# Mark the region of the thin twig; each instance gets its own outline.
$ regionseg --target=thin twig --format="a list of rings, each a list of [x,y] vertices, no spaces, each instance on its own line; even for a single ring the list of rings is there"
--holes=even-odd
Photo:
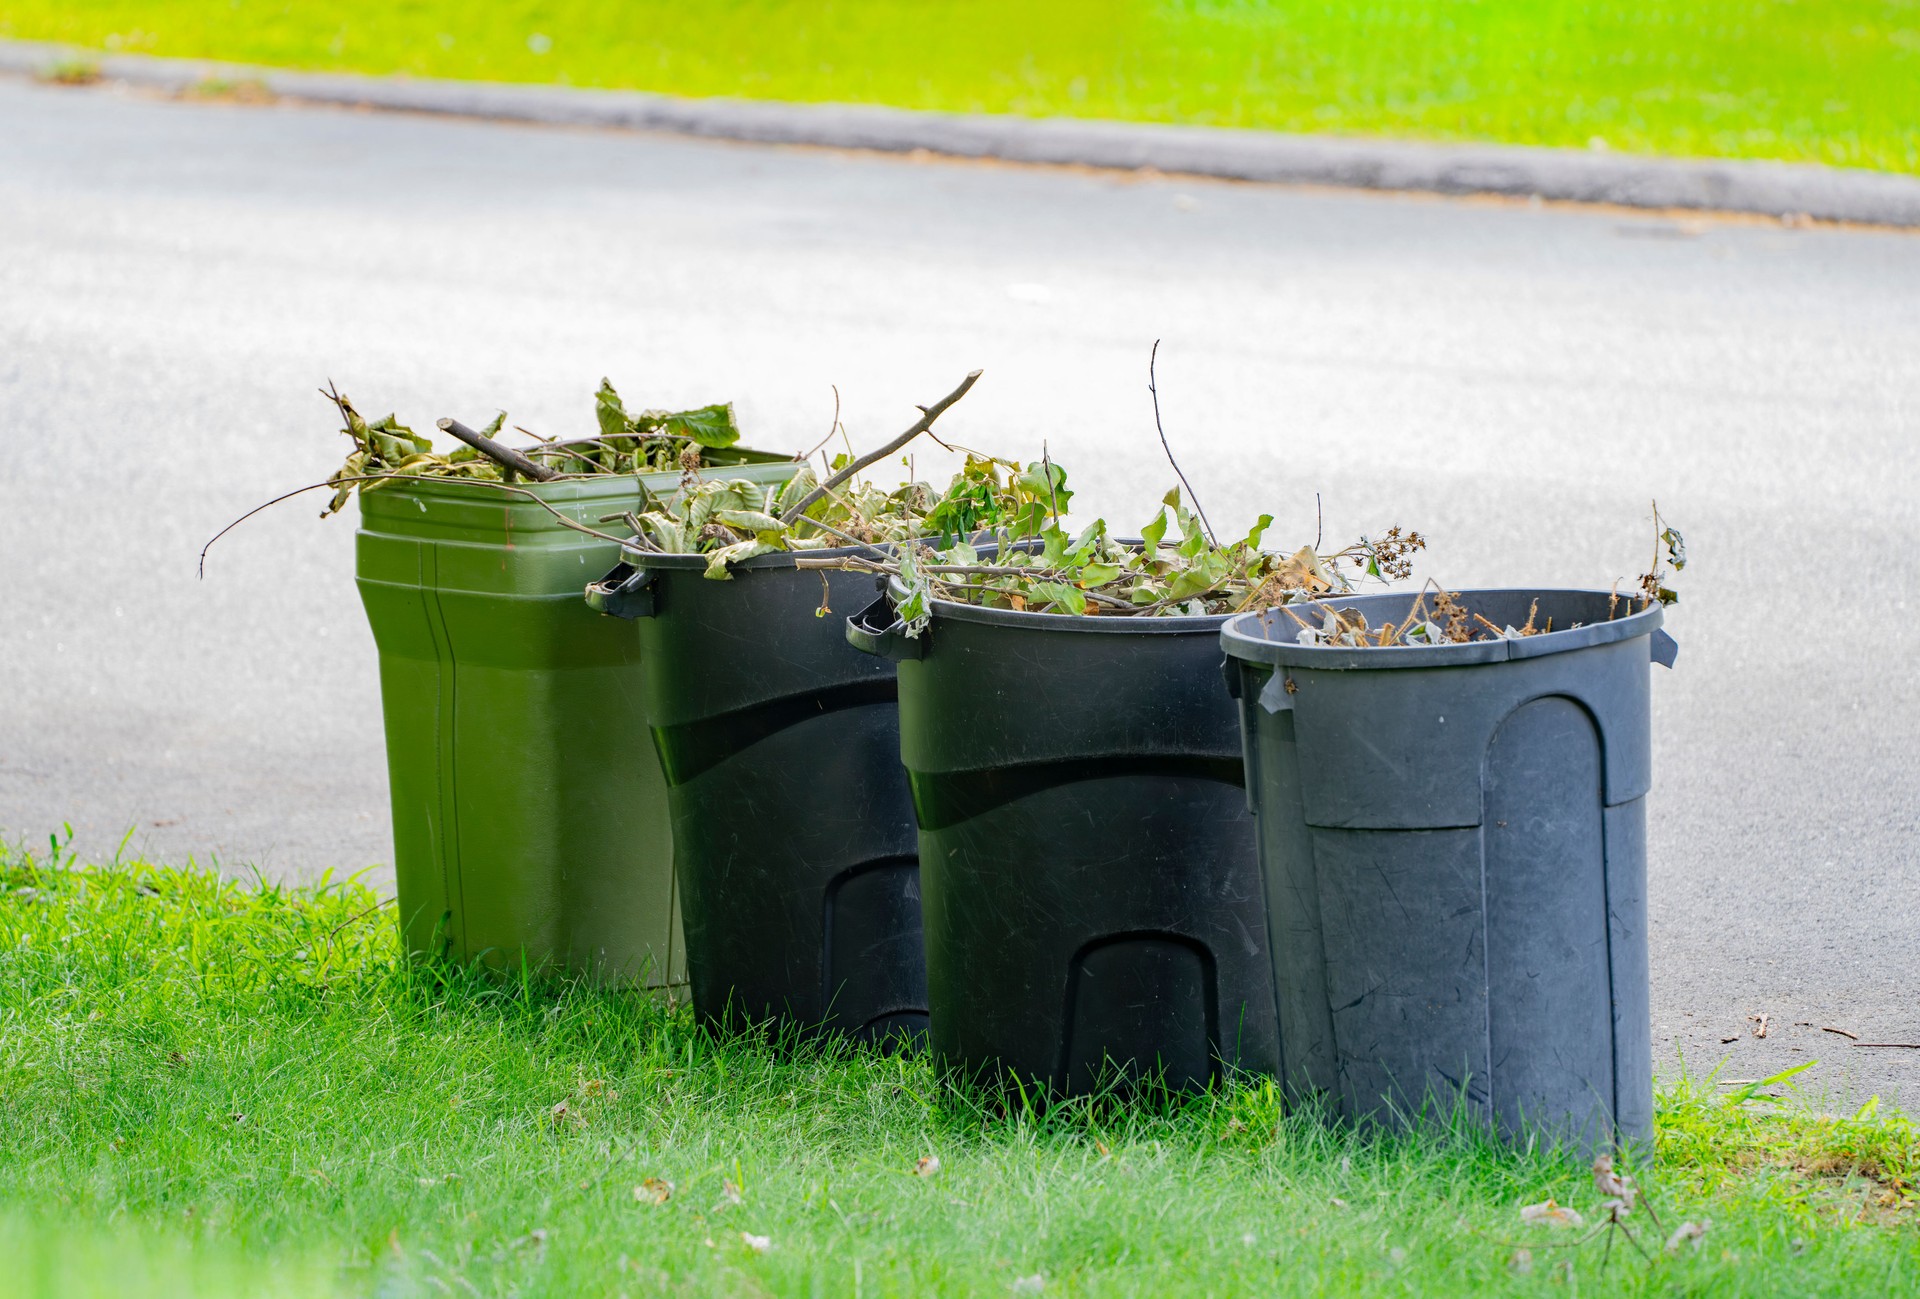
[[[1201,522],[1210,543],[1217,548],[1218,542],[1204,511],[1183,471],[1174,457],[1162,424],[1158,398],[1156,369],[1159,340],[1155,339],[1150,357],[1150,375],[1149,390],[1152,397],[1156,426],[1165,454],[1186,491],[1188,500],[1192,505]]]
[[[836,385],[831,385],[834,397],[834,413],[830,427],[826,434],[816,445],[795,458],[796,462],[810,460],[811,456],[823,448],[840,428],[841,398]]]
[[[932,426],[939,416],[966,394],[982,374],[981,370],[971,371],[956,389],[930,407],[921,407],[923,417],[904,432],[874,451],[857,458],[817,487],[780,516],[782,523],[792,523],[834,488],[868,466],[894,453]]]
[[[523,496],[544,508],[566,527],[601,540],[622,546],[628,540],[610,535],[588,527],[568,517],[531,490],[513,485],[484,479],[420,475],[375,474],[334,478],[287,492],[251,509],[225,526],[206,543],[199,555],[199,576],[204,579],[204,560],[211,546],[240,524],[262,511],[295,496],[321,488],[336,487],[350,483],[392,481],[438,483],[461,482]]]

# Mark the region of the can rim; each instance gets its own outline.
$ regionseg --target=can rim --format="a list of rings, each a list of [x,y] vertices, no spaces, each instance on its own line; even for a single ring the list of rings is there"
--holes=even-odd
[[[1663,607],[1657,603],[1626,616],[1532,636],[1448,644],[1365,648],[1305,645],[1291,638],[1277,639],[1266,633],[1278,625],[1297,627],[1280,608],[1230,615],[1220,631],[1222,649],[1232,658],[1273,667],[1292,666],[1329,670],[1374,670],[1442,666],[1462,666],[1536,658],[1623,641],[1651,634],[1663,625]],[[1604,590],[1523,587],[1469,589],[1457,593],[1470,607],[1475,598],[1498,596],[1527,600],[1571,597],[1603,601],[1615,594]],[[1340,602],[1344,606],[1374,604],[1387,600],[1412,602],[1404,592],[1357,597]]]

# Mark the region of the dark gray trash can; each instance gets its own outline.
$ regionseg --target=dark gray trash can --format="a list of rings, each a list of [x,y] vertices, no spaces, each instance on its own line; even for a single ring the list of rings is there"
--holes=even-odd
[[[894,666],[848,647],[841,619],[818,615],[823,604],[855,609],[871,598],[872,577],[854,571],[800,571],[791,552],[745,559],[726,581],[705,578],[707,555],[639,555],[588,590],[589,602],[615,616],[639,618],[647,716],[666,781],[694,1006],[710,1022],[784,1023],[807,1031],[824,1027],[882,1043],[924,1035],[927,1017],[915,826],[907,778],[900,766]]]
[[[1536,1132],[1589,1149],[1652,1138],[1651,1052],[1647,954],[1645,802],[1650,783],[1650,660],[1671,665],[1674,651],[1657,606],[1634,614],[1624,598],[1610,621],[1608,592],[1516,590],[1463,592],[1464,605],[1500,627],[1525,625],[1536,600],[1545,635],[1424,647],[1352,649],[1298,644],[1299,623],[1282,609],[1237,616],[1222,629],[1230,689],[1240,698],[1250,801],[1257,815],[1281,1033],[1282,1074],[1292,1094],[1328,1093],[1341,1114],[1400,1122],[1429,1102],[1463,1103],[1510,1136]],[[1410,596],[1380,595],[1334,602],[1361,611],[1374,626],[1408,616]]]
[[[1090,1093],[1109,1080],[1130,1086],[1148,1076],[1171,1088],[1204,1088],[1231,1070],[1273,1073],[1278,1056],[1258,857],[1243,792],[1234,710],[1217,685],[1219,617],[1125,618],[1019,612],[934,601],[931,627],[918,639],[904,636],[889,598],[847,621],[847,639],[867,651],[899,660],[900,757],[911,779],[918,824],[932,1049],[950,1066],[983,1081],[1037,1087],[1043,1097]]]

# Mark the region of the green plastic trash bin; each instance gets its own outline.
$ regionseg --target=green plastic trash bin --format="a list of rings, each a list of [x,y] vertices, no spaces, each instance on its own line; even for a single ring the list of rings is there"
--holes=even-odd
[[[357,582],[378,648],[391,792],[398,905],[408,946],[514,966],[588,973],[602,980],[658,988],[686,983],[664,781],[646,722],[638,631],[633,623],[600,617],[582,603],[579,591],[618,560],[618,547],[568,529],[535,501],[484,484],[450,481],[395,483],[361,497]],[[677,473],[518,484],[587,526],[639,503],[639,482],[658,494],[677,489]],[[713,453],[713,471],[761,482],[780,482],[798,466],[769,452]]]

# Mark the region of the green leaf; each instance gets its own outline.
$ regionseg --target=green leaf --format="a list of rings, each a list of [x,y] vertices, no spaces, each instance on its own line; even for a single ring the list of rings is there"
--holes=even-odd
[[[736,529],[761,534],[771,533],[777,536],[783,532],[785,527],[777,517],[760,511],[739,509],[723,509],[716,512],[713,517],[718,522]]]
[[[605,377],[596,392],[595,413],[601,437],[610,438],[626,435],[631,429],[631,421],[618,394]]]
[[[1247,536],[1244,543],[1249,550],[1258,550],[1263,536],[1274,520],[1272,515],[1262,514]]]
[[[720,580],[729,580],[732,576],[728,569],[728,565],[759,555],[777,552],[781,547],[756,538],[725,546],[710,552],[704,576],[709,579]]]
[[[1149,551],[1158,547],[1164,538],[1168,525],[1164,504],[1162,508],[1155,516],[1153,520],[1141,529],[1141,536]],[[1168,495],[1177,497],[1177,491]]]
[[[803,464],[791,479],[780,488],[771,512],[783,513],[811,493],[819,481],[810,464]]]
[[[1069,538],[1056,524],[1046,528],[1040,535],[1042,546],[1039,556],[1039,564],[1044,567],[1057,567],[1062,565],[1066,558],[1069,547]]]
[[[724,403],[676,413],[647,412],[654,429],[661,434],[687,438],[704,447],[715,448],[730,447],[738,441],[740,435],[732,403]]]
[[[495,417],[480,431],[482,435],[491,438],[497,438],[502,430],[507,415],[506,411],[502,410],[497,412]]]
[[[1787,1069],[1745,1085],[1726,1098],[1728,1104],[1735,1106],[1742,1104],[1753,1097],[1762,1088],[1777,1085],[1787,1081],[1818,1064],[1818,1060],[1810,1059]]]
[[[1090,562],[1082,567],[1079,580],[1082,587],[1092,588],[1100,586],[1117,579],[1123,570],[1120,565],[1101,562]]]
[[[1083,615],[1088,604],[1084,593],[1076,587],[1063,583],[1051,581],[1034,582],[1028,590],[1031,599],[1061,606],[1070,614]]]

